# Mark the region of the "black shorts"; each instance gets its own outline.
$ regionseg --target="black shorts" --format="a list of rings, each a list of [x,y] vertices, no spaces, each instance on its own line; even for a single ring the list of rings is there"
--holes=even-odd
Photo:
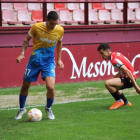
[[[121,89],[124,89],[133,87],[133,85],[129,78],[126,78],[120,77],[122,84],[123,82],[123,87],[119,88]]]

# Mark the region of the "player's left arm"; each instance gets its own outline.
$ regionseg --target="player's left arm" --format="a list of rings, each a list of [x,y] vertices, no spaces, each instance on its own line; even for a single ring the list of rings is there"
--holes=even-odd
[[[61,70],[64,69],[64,65],[61,59],[62,46],[62,42],[63,41],[59,40],[56,47],[57,55],[57,64],[58,66]]]
[[[140,89],[135,80],[130,70],[128,69],[127,68],[124,64],[123,66],[121,66],[120,70],[121,70],[126,74],[127,74],[128,77],[131,81],[133,85],[136,90],[137,93],[140,94]]]

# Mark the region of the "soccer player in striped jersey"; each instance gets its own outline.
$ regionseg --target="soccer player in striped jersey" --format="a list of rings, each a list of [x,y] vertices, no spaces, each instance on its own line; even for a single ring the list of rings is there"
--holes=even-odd
[[[22,115],[26,113],[25,105],[27,96],[28,96],[28,91],[32,82],[37,81],[37,79],[40,72],[41,76],[44,81],[45,81],[47,90],[46,98],[47,102],[45,109],[45,111],[47,114],[49,119],[55,119],[55,117],[51,109],[52,104],[53,104],[55,93],[54,84],[55,86],[55,66],[54,51],[56,47],[57,57],[56,62],[58,66],[60,69],[64,69],[64,65],[61,59],[62,41],[64,30],[62,26],[57,25],[58,23],[58,14],[54,11],[50,11],[47,16],[46,22],[42,22],[34,24],[29,31],[24,41],[20,54],[16,60],[19,64],[24,57],[24,53],[29,44],[29,42],[33,36],[33,47],[31,55],[28,63],[26,67],[23,80],[23,84],[20,91],[19,98],[20,110],[19,110],[15,119],[21,119]]]
[[[107,89],[114,98],[115,99],[115,103],[109,108],[112,109],[117,109],[122,106],[124,105],[131,106],[131,104],[127,99],[123,93],[122,90],[126,88],[129,88],[134,87],[137,93],[140,94],[140,89],[136,82],[136,77],[134,69],[129,60],[122,54],[118,52],[111,52],[111,50],[109,44],[105,43],[103,43],[99,45],[97,49],[101,57],[105,60],[110,60],[112,64],[119,72],[114,76],[112,78],[105,81],[105,85]]]

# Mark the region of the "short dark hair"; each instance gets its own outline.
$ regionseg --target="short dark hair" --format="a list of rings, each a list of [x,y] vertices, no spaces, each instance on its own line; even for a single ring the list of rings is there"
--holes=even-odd
[[[99,52],[101,49],[106,50],[111,50],[109,44],[107,43],[103,43],[99,45],[97,49]]]
[[[57,12],[53,11],[50,11],[47,16],[48,21],[49,20],[52,19],[53,20],[57,20],[58,19],[58,15]]]

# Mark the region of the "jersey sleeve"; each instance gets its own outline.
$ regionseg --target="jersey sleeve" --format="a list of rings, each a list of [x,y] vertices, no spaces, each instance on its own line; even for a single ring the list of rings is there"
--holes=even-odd
[[[59,41],[62,41],[64,33],[64,29],[62,27],[61,35],[59,39]]]
[[[30,29],[28,33],[31,37],[35,36],[36,31],[36,27],[35,24],[34,24],[31,29]]]
[[[122,68],[121,67],[121,66],[125,65],[121,62],[122,61],[116,58],[114,58],[114,60],[113,58],[111,62],[112,64],[112,65],[116,67],[118,69]]]

